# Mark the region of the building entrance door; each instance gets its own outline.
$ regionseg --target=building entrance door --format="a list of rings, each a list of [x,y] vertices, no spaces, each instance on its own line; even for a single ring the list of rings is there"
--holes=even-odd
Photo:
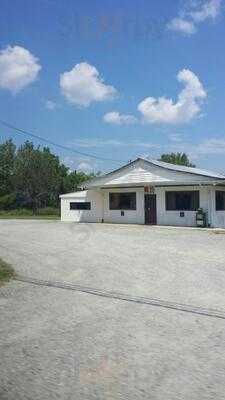
[[[157,221],[156,204],[156,195],[154,194],[145,194],[145,224],[156,225]]]

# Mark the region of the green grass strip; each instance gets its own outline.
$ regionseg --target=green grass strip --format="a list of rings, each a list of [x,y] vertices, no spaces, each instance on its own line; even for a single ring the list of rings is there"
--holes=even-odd
[[[13,268],[7,263],[5,262],[0,258],[0,286],[4,283],[8,281],[15,276],[15,272]]]

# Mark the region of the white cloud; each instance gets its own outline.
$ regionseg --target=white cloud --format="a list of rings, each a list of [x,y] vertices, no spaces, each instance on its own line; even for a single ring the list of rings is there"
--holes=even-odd
[[[225,154],[225,139],[212,138],[204,141],[200,144],[198,145],[196,149],[192,150],[197,152],[197,154],[202,155],[206,155],[215,154],[213,155],[220,154]]]
[[[73,142],[68,143],[68,145],[73,146],[84,148],[89,148],[109,146],[112,147],[112,146],[127,147],[137,147],[154,148],[158,148],[158,145],[155,144],[150,142],[142,142],[137,140],[133,141],[125,141],[110,139],[105,139],[97,138],[91,139],[87,138],[85,139],[78,139],[71,141]]]
[[[77,167],[77,170],[87,173],[93,172],[94,169],[92,165],[88,162],[82,161],[84,162],[79,163]]]
[[[183,135],[178,133],[173,133],[169,135],[169,139],[173,142],[181,142],[183,139]]]
[[[55,110],[57,106],[55,102],[50,100],[47,100],[45,104],[45,108],[49,110]]]
[[[185,123],[190,121],[200,113],[201,107],[200,108],[201,102],[206,96],[206,92],[204,89],[202,84],[197,76],[191,71],[187,69],[183,69],[178,73],[177,78],[179,82],[183,83],[185,87],[179,94],[177,102],[174,103],[173,100],[163,97],[158,98],[148,97],[138,104],[138,109],[142,114],[145,122],[152,123],[163,123],[172,124]]]
[[[91,158],[87,157],[65,156],[62,160],[63,163],[68,167],[70,172],[77,171],[81,171],[87,173],[93,172],[99,170],[99,166],[98,162],[92,160]]]
[[[82,62],[74,66],[71,71],[65,72],[60,75],[60,87],[63,94],[69,102],[77,105],[86,107],[90,105],[92,102],[96,101],[98,102],[107,100],[112,99],[116,96],[117,92],[114,86],[106,85],[103,80],[99,75],[98,71],[95,67],[91,65],[86,62]]]
[[[221,0],[210,0],[208,1],[202,1],[201,0],[199,8],[198,6],[192,11],[189,14],[193,20],[197,23],[203,22],[207,19],[214,19],[219,15],[222,3]]]
[[[104,122],[112,124],[121,125],[128,125],[133,124],[137,122],[137,120],[134,116],[130,115],[120,114],[120,113],[116,111],[111,111],[113,112],[106,113],[103,117]]]
[[[124,143],[118,140],[110,139],[95,138],[93,139],[89,138],[85,138],[83,139],[76,139],[69,143],[70,146],[75,146],[83,148],[92,148],[104,146],[119,146],[123,144]]]
[[[195,33],[196,32],[196,28],[193,22],[191,21],[186,20],[182,18],[176,18],[172,19],[168,25],[167,24],[168,29],[175,31],[181,32],[187,35],[191,35]]]
[[[219,15],[221,10],[222,0],[200,0],[194,1],[188,0],[190,1],[186,1],[186,9],[181,10],[178,17],[174,18],[167,24],[167,28],[171,30],[183,33],[189,35],[191,35],[197,32],[197,25],[198,25],[208,19],[215,20],[218,15]]]
[[[181,142],[175,142],[172,144],[167,146],[166,150],[169,152],[184,152],[188,154],[192,161],[196,162],[202,159],[207,159],[210,155],[214,156],[225,155],[225,139],[223,138],[209,138],[197,143],[193,143],[183,141]]]
[[[9,90],[14,94],[18,92],[34,81],[36,80],[39,70],[40,72],[41,67],[37,58],[25,48],[18,46],[13,47],[9,46],[4,49],[0,51],[0,88]]]

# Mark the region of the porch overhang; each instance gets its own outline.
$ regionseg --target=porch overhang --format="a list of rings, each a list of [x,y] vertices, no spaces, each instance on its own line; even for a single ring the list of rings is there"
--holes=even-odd
[[[162,182],[162,181],[158,182],[154,181],[155,182],[132,182],[120,184],[115,184],[95,185],[91,185],[85,186],[85,185],[81,188],[85,189],[83,188],[90,190],[108,189],[115,188],[113,189],[119,188],[117,189],[130,188],[143,188],[147,186],[158,187],[181,187],[200,186],[198,187],[205,186],[220,186],[225,187],[225,180],[223,181],[219,180],[215,181],[195,181],[187,182],[180,181],[179,183],[176,179],[176,181],[166,181]]]

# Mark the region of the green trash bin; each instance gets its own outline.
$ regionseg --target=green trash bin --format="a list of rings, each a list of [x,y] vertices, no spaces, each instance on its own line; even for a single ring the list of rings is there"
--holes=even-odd
[[[196,213],[196,223],[197,227],[207,227],[207,213],[202,210],[204,209],[200,208],[199,208]]]

